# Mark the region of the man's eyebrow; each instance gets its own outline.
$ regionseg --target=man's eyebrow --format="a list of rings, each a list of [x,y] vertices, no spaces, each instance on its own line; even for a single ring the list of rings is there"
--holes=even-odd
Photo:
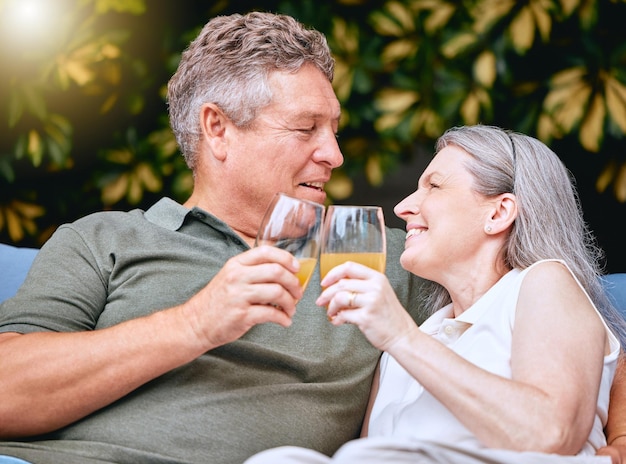
[[[316,119],[328,117],[328,115],[323,112],[306,110],[301,112],[296,115],[297,118],[301,118]],[[331,117],[332,120],[338,120],[342,117],[340,112],[338,115]]]

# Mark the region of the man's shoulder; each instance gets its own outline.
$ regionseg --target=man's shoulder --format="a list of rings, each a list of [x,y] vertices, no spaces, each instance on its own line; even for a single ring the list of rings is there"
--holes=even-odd
[[[161,226],[150,221],[146,217],[146,212],[141,208],[125,211],[100,211],[89,214],[70,222],[61,224],[42,248],[71,248],[79,250],[86,246],[93,254],[99,254],[98,250],[107,255],[111,252],[128,247],[136,247],[140,245],[148,247],[150,243],[160,240],[166,230]]]
[[[92,226],[95,224],[111,224],[132,223],[145,220],[143,216],[145,211],[138,209],[128,211],[99,211],[86,215],[66,224],[72,226],[79,228]]]
[[[62,225],[60,228],[69,228],[82,233],[88,233],[92,231],[111,230],[117,233],[127,229],[138,228],[144,228],[150,224],[174,230],[179,227],[182,222],[187,211],[183,206],[168,198],[164,197],[146,210],[139,208],[126,211],[120,210],[113,210],[97,211]],[[176,217],[177,227],[170,226],[173,217]]]
[[[401,241],[403,244],[406,236],[406,232],[402,229],[393,227],[394,228],[386,226],[386,234],[387,238],[392,240],[395,241]]]
[[[406,234],[403,230],[396,228],[386,228],[387,250],[388,258],[388,262],[399,265],[399,260],[400,256],[404,250],[405,238]]]

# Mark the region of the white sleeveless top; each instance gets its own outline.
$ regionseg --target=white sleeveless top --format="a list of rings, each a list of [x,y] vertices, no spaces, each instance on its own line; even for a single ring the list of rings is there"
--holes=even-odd
[[[509,272],[473,305],[455,319],[450,304],[435,313],[422,324],[420,329],[436,338],[465,359],[488,371],[506,378],[511,378],[510,362],[515,311],[521,284],[531,266],[522,271],[516,269]],[[392,436],[399,438],[426,440],[477,448],[484,448],[477,438],[442,404],[427,391],[388,354],[384,353],[381,358],[379,391],[372,410],[368,430],[368,436]],[[594,455],[596,450],[607,443],[603,428],[606,423],[611,385],[614,375],[620,347],[617,339],[605,324],[610,344],[610,354],[605,357],[593,428],[579,455]]]

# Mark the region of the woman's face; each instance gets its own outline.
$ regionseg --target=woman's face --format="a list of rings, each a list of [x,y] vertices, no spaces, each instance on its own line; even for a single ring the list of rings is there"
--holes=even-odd
[[[457,269],[462,270],[479,262],[482,245],[487,239],[485,228],[493,211],[493,203],[473,190],[474,179],[465,166],[472,161],[471,156],[459,147],[451,145],[441,150],[429,164],[419,180],[417,190],[395,206],[394,213],[406,222],[407,233],[404,252],[401,257],[401,263],[404,268],[422,277],[440,282],[442,273],[450,273]]]

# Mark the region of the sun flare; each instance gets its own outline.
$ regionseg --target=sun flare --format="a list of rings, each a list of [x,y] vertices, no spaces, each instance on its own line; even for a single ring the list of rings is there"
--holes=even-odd
[[[23,46],[35,45],[37,44],[42,45],[42,41],[47,40],[54,31],[56,18],[52,6],[54,6],[54,2],[43,0],[7,0],[0,9],[4,32],[15,45],[21,44]]]

